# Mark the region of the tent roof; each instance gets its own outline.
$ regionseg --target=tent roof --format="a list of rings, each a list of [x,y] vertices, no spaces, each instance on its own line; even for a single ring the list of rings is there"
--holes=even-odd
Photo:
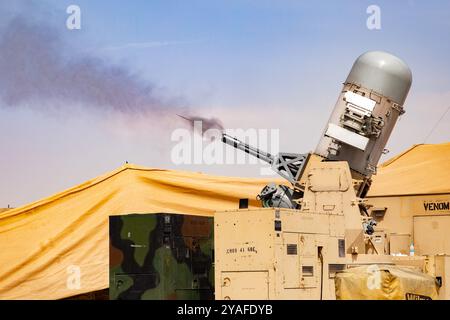
[[[374,176],[372,185],[368,195],[369,197],[402,195],[412,195],[431,194],[450,193],[450,142],[439,144],[421,144],[415,145],[409,149],[385,162],[378,168],[378,173]]]
[[[0,213],[0,299],[57,299],[108,288],[109,284],[108,273],[109,247],[108,228],[108,216],[133,213],[157,213],[161,212],[191,214],[210,216],[217,210],[232,210],[238,208],[239,198],[249,198],[249,208],[260,207],[254,196],[270,181],[283,182],[277,179],[260,179],[211,176],[199,173],[147,168],[140,167],[128,164],[112,172],[84,183],[52,196],[25,206]],[[77,289],[70,289],[67,284],[74,269],[70,266],[79,266],[81,273],[81,287]]]

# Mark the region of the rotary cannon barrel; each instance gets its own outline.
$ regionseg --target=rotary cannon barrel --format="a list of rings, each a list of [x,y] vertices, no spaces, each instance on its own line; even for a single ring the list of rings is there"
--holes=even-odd
[[[274,163],[274,157],[269,153],[260,150],[251,146],[250,145],[243,142],[234,137],[232,137],[224,133],[222,135],[222,141],[227,144],[234,147],[235,148],[243,151],[264,161],[270,164]]]

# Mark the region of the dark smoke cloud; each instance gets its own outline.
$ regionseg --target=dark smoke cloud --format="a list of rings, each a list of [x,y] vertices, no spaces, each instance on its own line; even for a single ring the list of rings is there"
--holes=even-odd
[[[19,15],[0,27],[0,53],[0,106],[16,108],[26,106],[45,112],[55,108],[65,111],[74,105],[90,110],[123,113],[129,115],[137,115],[141,114],[150,115],[153,119],[173,114],[180,112],[192,112],[191,108],[174,104],[177,99],[170,101],[161,98],[156,87],[152,84],[144,80],[123,66],[116,66],[96,57],[77,54],[70,51],[63,39],[63,33],[49,25],[33,22]],[[205,127],[221,127],[220,121],[216,119],[196,118],[205,120]]]
[[[81,104],[87,107],[103,108],[108,110],[132,113],[151,110],[158,111],[166,107],[162,101],[156,98],[151,85],[140,80],[124,68],[109,65],[100,59],[93,57],[64,57],[64,46],[59,34],[49,27],[33,25],[21,18],[15,18],[9,23],[0,40],[0,96],[5,104],[9,106],[20,106],[31,101],[36,108],[45,108],[48,103],[63,105],[69,103]]]
[[[190,116],[178,115],[179,117],[183,119],[190,125],[191,129],[194,129],[195,122],[201,121],[202,129],[202,133],[206,133],[204,132],[211,129],[217,129],[223,131],[224,129],[222,122],[219,119],[215,118],[207,118],[196,116]]]

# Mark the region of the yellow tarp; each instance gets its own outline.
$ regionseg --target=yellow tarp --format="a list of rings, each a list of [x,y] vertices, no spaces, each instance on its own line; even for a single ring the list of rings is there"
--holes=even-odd
[[[108,255],[109,251],[108,228],[108,216],[133,213],[156,213],[160,212],[192,214],[210,216],[217,210],[229,210],[238,209],[239,198],[250,198],[250,207],[260,207],[255,197],[267,182],[275,180],[210,176],[198,173],[143,168],[130,165],[126,165],[109,174],[87,182],[43,200],[25,206],[0,213],[0,299],[57,299],[106,288],[108,287]],[[79,267],[81,272],[80,289],[73,289],[70,278],[75,270],[72,266]]]
[[[422,273],[406,267],[369,265],[370,266],[364,266],[352,268],[336,274],[335,282],[336,296],[337,300],[419,300],[438,299],[438,287],[434,277]]]
[[[450,193],[450,143],[445,143],[441,144],[426,144],[416,145],[399,155],[382,164],[378,169],[377,173],[373,178],[373,182],[368,195],[369,197],[399,195],[433,194],[440,193]]]

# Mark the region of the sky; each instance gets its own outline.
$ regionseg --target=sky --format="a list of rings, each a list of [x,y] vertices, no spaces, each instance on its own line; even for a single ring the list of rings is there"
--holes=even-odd
[[[128,162],[147,167],[199,171],[210,174],[233,176],[261,176],[261,164],[175,164],[172,153],[177,142],[172,140],[175,129],[190,129],[176,114],[183,113],[220,120],[225,128],[278,130],[277,146],[266,140],[265,148],[272,152],[280,151],[302,153],[314,150],[339,95],[342,85],[355,59],[367,50],[389,51],[404,60],[412,70],[413,83],[404,107],[406,111],[395,128],[387,145],[389,152],[382,161],[416,144],[449,142],[450,133],[450,112],[445,113],[450,104],[450,2],[444,0],[418,1],[409,0],[389,1],[342,0],[338,1],[189,0],[179,1],[44,0],[40,1],[1,0],[0,12],[0,80],[0,207],[16,207],[53,194],[112,170]],[[81,29],[69,30],[65,24],[69,16],[65,9],[76,4],[81,10]],[[380,7],[381,30],[369,30],[366,23],[370,15],[366,10],[371,4]],[[150,109],[139,107],[143,99]],[[141,92],[151,92],[149,97],[142,98]],[[61,42],[53,42],[53,33]],[[138,98],[128,92],[138,92]]]

